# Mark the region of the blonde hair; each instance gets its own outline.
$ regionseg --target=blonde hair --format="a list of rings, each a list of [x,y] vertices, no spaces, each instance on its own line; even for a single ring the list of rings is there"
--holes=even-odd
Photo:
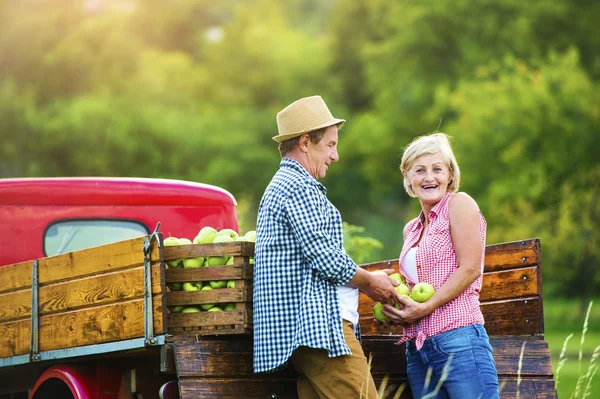
[[[442,155],[444,162],[449,169],[450,173],[450,180],[447,189],[450,192],[457,192],[459,188],[460,178],[460,170],[450,144],[451,137],[443,133],[433,133],[415,138],[404,150],[401,162],[400,169],[404,174],[411,168],[415,160],[420,156],[440,153]],[[403,182],[405,190],[409,196],[416,197],[406,177],[404,177]]]

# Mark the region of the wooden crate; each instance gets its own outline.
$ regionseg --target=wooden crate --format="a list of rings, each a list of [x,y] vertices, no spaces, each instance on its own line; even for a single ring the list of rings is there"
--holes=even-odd
[[[168,330],[170,334],[214,335],[233,334],[252,334],[252,283],[253,267],[250,263],[250,258],[254,256],[254,242],[233,242],[229,243],[205,244],[198,244],[164,247],[164,261],[197,257],[222,256],[233,256],[233,265],[209,266],[194,268],[166,268],[166,284],[177,282],[193,282],[198,281],[207,282],[217,280],[235,280],[235,288],[222,288],[209,291],[178,291],[168,292],[166,296],[166,302],[169,308],[179,305],[198,305],[211,303],[223,306],[229,303],[235,304],[235,310],[214,312],[182,313],[169,312],[168,317]]]
[[[37,268],[38,324],[37,338],[40,352],[145,337],[144,310],[144,236],[111,244],[39,259]],[[34,260],[0,267],[0,358],[28,354],[31,350],[33,264]],[[165,275],[161,262],[160,248],[154,243],[151,248],[151,277],[154,335],[166,333]]]

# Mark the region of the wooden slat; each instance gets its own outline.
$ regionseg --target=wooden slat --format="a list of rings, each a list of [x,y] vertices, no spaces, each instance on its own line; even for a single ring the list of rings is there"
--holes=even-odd
[[[39,332],[40,351],[68,348],[134,338],[144,337],[144,299],[137,299],[61,313],[48,315],[40,317]],[[0,324],[0,357],[28,354],[30,345],[30,321],[26,319]],[[161,334],[166,333],[164,319],[165,313],[161,294],[153,297],[154,334]]]
[[[541,294],[541,284],[538,284],[538,279],[539,267],[534,266],[523,268],[486,273],[483,277],[482,282],[482,286],[480,294],[480,301],[495,300],[524,297],[528,297]]]
[[[170,313],[168,316],[168,322],[169,328],[180,327],[200,327],[226,325],[241,325],[248,324],[249,318],[249,313],[246,311],[240,311],[237,310],[233,311],[208,312],[188,313]]]
[[[553,375],[551,358],[547,342],[541,337],[533,336],[489,336],[497,369],[499,375],[508,377],[517,375],[522,344],[525,343],[524,353],[521,363],[521,377],[546,377],[551,378]],[[372,364],[371,371],[374,377],[383,378],[386,374],[406,377],[406,367],[405,344],[395,345],[400,336],[363,336],[363,349],[367,358],[372,357]]]
[[[144,236],[111,244],[39,259],[38,270],[38,280],[40,285],[80,278],[91,275],[135,267],[143,264],[143,248]],[[32,261],[0,267],[0,292],[10,291],[29,288],[32,282]],[[159,259],[159,246],[153,245],[151,256],[153,260]]]
[[[488,334],[501,335],[541,334],[544,332],[543,321],[542,301],[541,297],[530,297],[507,300],[482,302],[481,306],[481,310],[484,316],[485,324]],[[401,334],[403,330],[399,327],[392,327],[387,329],[380,324],[374,322],[372,311],[373,300],[361,299],[359,303],[360,325],[362,334],[384,335],[389,333],[396,334]]]
[[[288,399],[298,399],[295,380],[276,380],[267,377],[259,378],[261,377],[243,379],[237,378],[219,379],[195,378],[191,379],[183,378],[179,380],[180,395],[181,399],[213,398],[226,399],[263,399],[267,398]]]
[[[507,300],[492,302],[482,302],[481,308],[486,324],[486,329],[489,335],[515,335],[544,334],[544,328],[542,302],[542,297],[531,297],[511,300]]]
[[[167,283],[174,282],[201,281],[227,280],[250,279],[253,277],[253,265],[247,264],[239,264],[241,265],[236,265],[212,267],[188,268],[178,268],[166,270],[166,279]]]
[[[556,399],[558,398],[555,386],[554,380],[549,378],[523,378],[519,381],[516,377],[511,378],[500,378],[501,391],[500,396],[501,399]]]
[[[143,266],[134,268],[67,281],[39,287],[39,308],[40,316],[61,311],[69,311],[88,306],[144,297],[144,271]],[[0,322],[8,321],[31,316],[31,288],[14,292],[0,294]],[[161,272],[159,263],[154,263],[152,267],[152,291],[155,295],[161,292]]]
[[[484,262],[484,273],[488,272],[539,265],[541,261],[541,247],[539,239],[529,239],[527,240],[517,241],[486,246]],[[371,271],[389,268],[398,269],[398,259],[393,259],[361,265],[365,269]]]
[[[166,294],[168,306],[216,303],[248,302],[252,300],[252,287],[244,287],[242,288],[225,288],[206,291],[178,291],[170,292]]]
[[[240,241],[238,242],[234,242],[210,244],[194,244],[175,246],[170,246],[164,247],[164,260],[170,260],[203,256],[236,256],[249,257],[254,255],[255,244],[252,242],[246,242]]]
[[[27,261],[0,267],[0,293],[9,291],[13,291],[21,289],[25,287],[30,287],[32,283],[32,267],[33,261]]]
[[[485,263],[484,271],[496,271],[535,265],[540,265],[541,259],[541,248],[539,239],[530,239],[526,240],[490,245],[486,247],[484,264]]]

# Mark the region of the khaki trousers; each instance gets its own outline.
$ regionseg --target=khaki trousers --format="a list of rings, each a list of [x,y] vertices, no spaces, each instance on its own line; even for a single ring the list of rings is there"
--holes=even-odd
[[[291,359],[295,369],[299,374],[297,385],[299,399],[377,399],[377,391],[362,348],[354,333],[352,324],[344,319],[343,328],[345,341],[353,354],[329,358],[327,350],[311,348],[302,346],[297,348],[293,353]]]

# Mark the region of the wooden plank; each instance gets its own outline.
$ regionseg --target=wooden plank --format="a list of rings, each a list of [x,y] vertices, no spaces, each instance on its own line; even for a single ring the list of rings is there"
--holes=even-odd
[[[541,294],[541,284],[538,284],[538,278],[539,266],[532,266],[523,268],[486,273],[483,277],[482,288],[480,294],[480,301],[497,300],[503,299],[534,296]]]
[[[497,301],[486,301],[481,303],[481,310],[484,316],[485,324],[488,334],[501,335],[519,335],[542,334],[544,330],[543,320],[542,301],[541,297],[533,296],[529,297]],[[360,327],[363,334],[383,335],[390,334],[402,334],[402,328],[394,326],[387,329],[379,323],[375,323],[372,313],[373,300],[361,298],[359,302]]]
[[[522,344],[525,344],[521,367],[521,377],[553,377],[552,363],[548,345],[542,337],[534,336],[489,336],[497,369],[499,375],[508,377],[517,375]],[[363,349],[367,358],[372,357],[372,364],[371,371],[374,377],[383,378],[386,374],[406,377],[406,371],[405,344],[397,345],[396,343],[400,336],[363,336]]]
[[[244,287],[242,288],[225,288],[202,291],[180,291],[168,292],[166,295],[168,306],[183,305],[190,305],[214,303],[216,304],[238,302],[250,302],[252,299],[252,287]],[[251,308],[251,305],[247,306]]]
[[[236,265],[212,267],[188,268],[183,268],[167,269],[165,273],[167,283],[174,282],[203,281],[228,280],[251,279],[253,276],[253,265],[247,264],[239,264],[241,265]]]
[[[133,239],[54,256],[39,259],[38,270],[38,280],[41,285],[78,278],[100,273],[104,273],[138,266],[143,264],[143,247],[144,237]],[[0,267],[0,292],[12,291],[31,287],[32,281],[32,266],[33,260]],[[160,259],[158,246],[153,245],[151,256],[154,261]]]
[[[486,246],[484,262],[484,272],[489,272],[540,265],[541,259],[541,247],[539,239],[529,239],[527,240],[517,241]],[[393,259],[361,265],[364,269],[371,271],[389,268],[398,269],[398,259]]]
[[[39,280],[40,284],[44,284],[78,278],[100,273],[104,273],[142,265],[144,261],[143,246],[145,237],[141,237],[115,243],[40,259],[39,262]],[[153,260],[158,260],[159,256],[158,247],[154,244],[151,256]]]
[[[522,378],[520,383],[517,378],[500,378],[501,391],[500,396],[501,399],[557,399],[558,397],[553,379],[545,378]]]
[[[67,312],[52,314],[40,317],[39,332],[40,351],[69,348],[135,338],[144,337],[144,299],[125,301]],[[13,321],[0,324],[0,357],[28,354],[30,345],[30,320]],[[165,313],[161,294],[153,297],[153,308],[154,334],[165,334],[164,314]]]
[[[0,267],[0,293],[13,291],[21,289],[25,287],[30,287],[32,283],[32,269],[33,261],[27,261]]]
[[[135,268],[86,277],[80,279],[67,281],[39,287],[39,309],[40,315],[44,315],[64,311],[68,311],[90,306],[143,297],[144,293],[144,269],[142,265]],[[0,322],[18,319],[31,316],[31,289],[17,291],[0,294]],[[156,294],[161,293],[161,271],[159,263],[153,263],[152,268],[152,292]]]
[[[505,270],[509,269],[536,265],[540,265],[541,259],[541,250],[540,239],[531,239],[500,244],[488,245],[485,252],[484,269],[486,272],[491,271]]]
[[[210,244],[194,244],[164,247],[164,260],[170,260],[195,257],[204,256],[236,256],[249,257],[254,256],[255,243],[249,242],[237,241],[239,242],[233,242]]]
[[[249,312],[237,310],[233,311],[207,312],[187,313],[170,313],[168,316],[168,322],[169,328],[180,327],[202,327],[209,326],[232,325],[247,325],[250,320]]]
[[[179,381],[180,399],[210,398],[229,399],[262,399],[266,398],[289,399],[298,399],[295,380],[277,380],[267,377],[250,378],[206,379],[208,378],[180,379]]]

